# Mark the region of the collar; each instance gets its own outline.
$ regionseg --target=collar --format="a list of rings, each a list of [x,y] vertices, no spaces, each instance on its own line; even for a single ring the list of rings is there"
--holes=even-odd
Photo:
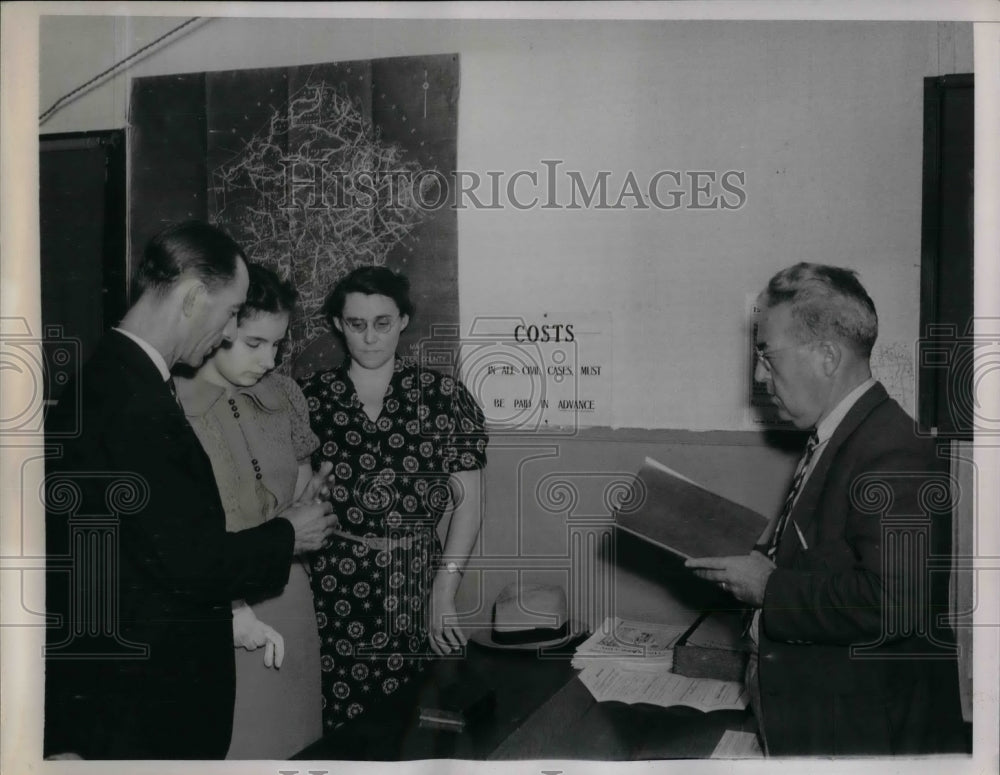
[[[160,373],[164,381],[170,380],[170,372],[166,362],[161,353],[145,340],[130,332],[114,326],[113,330],[127,337],[137,344],[147,355],[152,361]]]
[[[248,387],[234,386],[228,391],[224,388],[196,378],[191,379],[179,377],[175,378],[178,395],[186,416],[193,417],[202,416],[209,412],[222,396],[228,393],[246,396],[259,410],[269,414],[281,411],[284,406],[284,398],[272,375],[266,375],[256,384]]]
[[[346,408],[360,407],[361,403],[355,386],[349,374],[349,370],[351,363],[351,358],[348,353],[338,367],[333,370],[336,380],[340,381],[344,386],[342,390],[331,389],[330,392],[333,400]],[[406,362],[397,353],[394,357],[394,366],[393,373],[384,396],[388,397],[401,391],[400,387],[397,383],[401,380],[403,373],[408,367]]]
[[[861,397],[877,382],[873,377],[869,377],[844,397],[838,404],[817,426],[815,431],[819,444],[823,444],[830,439],[844,418]]]

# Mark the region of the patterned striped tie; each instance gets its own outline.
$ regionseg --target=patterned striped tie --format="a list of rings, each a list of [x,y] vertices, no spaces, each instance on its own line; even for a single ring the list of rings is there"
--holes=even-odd
[[[773,563],[781,536],[786,526],[793,506],[806,475],[813,454],[818,444],[818,438],[814,430],[809,439],[806,448],[796,470],[794,477],[766,552],[767,556]],[[743,611],[743,624],[742,637],[751,638],[756,644],[757,634],[753,626],[755,618],[759,614],[761,609],[750,606]]]
[[[818,444],[818,438],[814,430],[809,439],[805,451],[797,469],[770,542],[767,551],[768,558],[774,561],[780,540],[785,529],[792,509],[809,468],[812,456]]]

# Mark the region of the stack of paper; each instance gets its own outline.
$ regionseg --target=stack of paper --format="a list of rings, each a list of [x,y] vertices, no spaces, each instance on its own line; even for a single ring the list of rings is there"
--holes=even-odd
[[[608,617],[595,633],[577,648],[571,665],[579,670],[592,665],[607,665],[657,671],[669,671],[672,665],[672,649],[677,640],[687,631],[690,625],[664,625],[623,619],[619,617]]]
[[[663,707],[686,706],[705,712],[720,710],[743,710],[747,707],[748,697],[741,683],[691,678],[670,673],[639,669],[622,668],[609,663],[596,663],[588,666],[579,674],[579,678],[598,702],[615,701],[631,704],[646,703]]]
[[[582,670],[579,677],[598,702],[615,701],[626,703],[646,703],[667,707],[682,705],[705,711],[746,708],[748,699],[741,682],[735,682],[683,676],[671,672],[674,646],[691,628],[691,623],[680,625],[656,624],[613,617],[605,620],[601,627],[576,650],[572,663],[575,668]]]

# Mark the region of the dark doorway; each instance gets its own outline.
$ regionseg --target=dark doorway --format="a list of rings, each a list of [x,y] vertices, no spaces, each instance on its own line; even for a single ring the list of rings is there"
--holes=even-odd
[[[45,367],[45,401],[57,401],[67,375],[78,373],[80,365],[90,356],[102,334],[122,317],[128,304],[125,253],[125,130],[106,131],[47,135],[40,137],[40,248],[41,296]],[[68,337],[78,344],[67,349],[59,344]],[[81,362],[66,363],[67,358]]]
[[[926,78],[924,90],[924,144],[920,332],[918,407],[921,430],[946,439],[972,439],[975,402],[975,358],[973,294],[974,271],[973,252],[974,75],[961,74]]]

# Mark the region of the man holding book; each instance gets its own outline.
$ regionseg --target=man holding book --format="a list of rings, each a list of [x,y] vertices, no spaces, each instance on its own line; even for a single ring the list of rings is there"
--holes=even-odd
[[[948,572],[934,571],[950,553],[949,481],[931,440],[917,437],[912,420],[872,377],[869,361],[879,322],[873,302],[852,270],[802,263],[776,273],[758,299],[756,379],[765,383],[780,414],[800,429],[812,431],[780,514],[770,521],[749,555],[690,559],[686,565],[751,607],[747,633],[752,644],[746,679],[765,751],[770,755],[877,755],[945,752],[963,749],[954,640],[940,621],[947,612]]]

